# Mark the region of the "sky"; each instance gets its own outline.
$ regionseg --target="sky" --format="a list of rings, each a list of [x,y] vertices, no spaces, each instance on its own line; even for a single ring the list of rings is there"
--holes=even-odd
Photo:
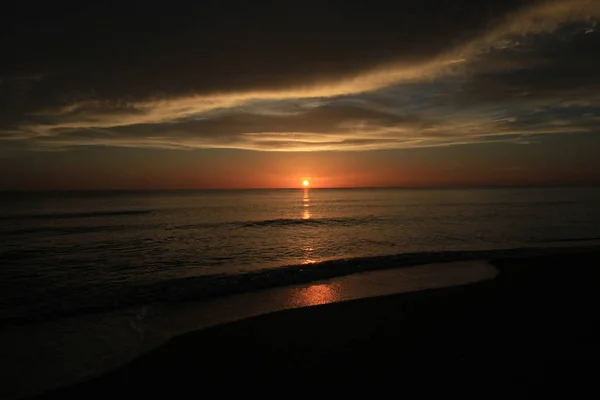
[[[241,2],[208,0],[195,4],[128,2],[13,4],[0,18],[0,190],[260,188],[297,187],[307,178],[313,187],[414,186],[575,185],[600,184],[600,0],[450,0],[364,1]]]

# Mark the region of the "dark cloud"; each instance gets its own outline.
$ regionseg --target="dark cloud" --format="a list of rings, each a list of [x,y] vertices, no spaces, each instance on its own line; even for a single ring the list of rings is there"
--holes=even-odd
[[[594,100],[600,100],[600,60],[598,56],[600,49],[600,32],[590,31],[589,25],[577,24],[562,29],[551,35],[538,35],[528,38],[521,38],[511,43],[509,48],[495,50],[473,63],[472,71],[460,89],[460,93],[454,101],[459,100],[469,103],[487,102],[496,104],[505,102],[511,104],[533,103],[537,102],[555,104],[559,102]]]
[[[217,1],[181,6],[174,3],[158,6],[142,3],[131,5],[106,3],[61,7],[53,3],[36,9],[2,14],[0,44],[3,59],[11,61],[0,64],[0,141],[46,149],[61,149],[76,146],[108,146],[186,148],[223,147],[265,150],[359,149],[430,146],[487,141],[525,141],[518,138],[547,133],[592,132],[598,123],[593,116],[599,108],[600,35],[595,28],[600,4],[589,0],[509,1],[423,1],[400,2],[395,8],[372,1],[360,5],[334,1],[251,3]]]
[[[392,8],[388,2],[369,1],[358,4],[338,1],[272,2],[235,2],[219,0],[184,5],[169,2],[154,6],[149,3],[107,3],[60,7],[54,3],[3,13],[1,44],[3,62],[0,68],[0,76],[7,78],[43,74],[43,78],[27,93],[26,105],[33,108],[50,103],[66,104],[86,98],[135,100],[157,97],[271,88],[321,81],[352,74],[392,61],[413,62],[428,58],[472,38],[525,2],[515,0],[499,1],[421,1],[401,2]]]

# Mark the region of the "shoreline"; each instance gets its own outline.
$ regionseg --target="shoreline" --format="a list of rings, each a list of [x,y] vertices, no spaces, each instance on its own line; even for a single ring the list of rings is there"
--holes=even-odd
[[[502,374],[492,362],[506,361],[508,353],[518,359],[520,351],[528,355],[525,359],[544,366],[546,347],[555,347],[549,355],[560,355],[559,360],[599,359],[600,351],[592,323],[598,322],[592,306],[600,297],[595,293],[600,277],[593,267],[600,259],[600,248],[577,252],[553,250],[544,254],[507,255],[491,260],[491,264],[500,271],[500,275],[492,280],[401,294],[393,294],[276,312],[218,325],[178,336],[120,368],[87,382],[45,393],[41,398],[87,397],[116,390],[134,393],[149,393],[186,386],[185,375],[193,382],[192,372],[209,377],[210,385],[227,384],[224,377],[272,375],[283,379],[313,371],[320,371],[334,381],[360,370],[365,380],[375,379],[373,372],[385,373],[379,364],[389,357],[404,359],[402,371],[421,359],[444,363],[460,360],[466,355],[464,368],[472,373],[480,369],[472,363],[480,363]],[[561,343],[581,342],[576,351]],[[360,365],[372,365],[372,370],[362,370]],[[463,349],[464,355],[455,354],[455,349]],[[483,350],[487,356],[482,360],[478,354]],[[532,341],[538,334],[540,342]],[[320,360],[316,366],[312,360]]]
[[[103,298],[92,298],[87,304],[84,298],[79,302],[66,308],[61,304],[54,306],[47,306],[61,296],[57,295],[37,307],[31,306],[27,315],[3,315],[0,322],[6,326],[22,326],[73,317],[117,311],[158,303],[174,304],[212,300],[229,296],[328,279],[333,279],[364,272],[411,267],[420,265],[503,258],[539,256],[555,254],[573,254],[594,252],[600,249],[600,240],[581,240],[542,243],[530,246],[476,250],[458,250],[423,252],[412,252],[389,255],[371,256],[326,260],[313,263],[288,265],[237,274],[227,275],[220,274],[178,278],[144,284],[132,288],[128,287],[111,289],[110,295]]]
[[[2,388],[5,392],[20,393],[23,387],[31,391],[35,387],[46,390],[50,388],[88,379],[119,367],[167,342],[171,338],[190,332],[280,311],[392,294],[465,284],[495,277],[498,271],[483,261],[466,261],[462,262],[424,265],[359,273],[331,279],[240,294],[205,301],[147,307],[127,313],[102,316],[88,316],[82,319],[75,318],[38,325],[28,331],[16,329],[8,337],[0,331],[0,343],[10,348],[1,358],[14,360],[10,370],[0,370],[2,380],[12,383]],[[62,345],[43,346],[40,342],[49,340],[48,336]],[[106,359],[109,354],[113,359]]]

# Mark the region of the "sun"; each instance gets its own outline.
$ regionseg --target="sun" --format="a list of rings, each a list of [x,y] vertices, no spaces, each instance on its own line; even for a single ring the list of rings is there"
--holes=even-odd
[[[304,187],[308,187],[310,184],[311,183],[307,180],[304,180],[302,183],[302,184]]]

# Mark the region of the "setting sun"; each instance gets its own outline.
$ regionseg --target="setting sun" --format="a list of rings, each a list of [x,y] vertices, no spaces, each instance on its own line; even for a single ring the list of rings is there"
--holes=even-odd
[[[308,187],[310,183],[308,180],[304,180],[302,183],[302,184],[304,187]]]

